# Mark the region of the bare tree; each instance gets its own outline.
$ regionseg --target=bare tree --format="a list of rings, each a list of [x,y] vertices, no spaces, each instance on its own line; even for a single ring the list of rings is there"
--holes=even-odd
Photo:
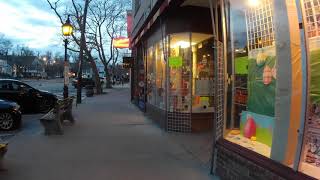
[[[13,46],[12,41],[4,36],[4,34],[0,34],[0,55],[8,55],[9,49],[10,51]]]
[[[18,56],[34,56],[35,54],[35,52],[27,46],[21,45],[16,45],[16,46],[13,51],[13,55],[14,54]]]
[[[113,61],[117,60],[119,56],[119,51],[113,47],[113,39],[121,34],[122,29],[125,25],[125,19],[126,7],[131,4],[129,0],[108,1],[104,0],[95,0],[89,8],[89,19],[90,23],[88,24],[89,28],[88,36],[89,36],[91,40],[91,44],[92,44],[94,48],[98,53],[100,61],[102,62],[105,68],[106,78],[106,87],[111,89],[111,80],[109,72],[109,67],[110,63],[115,64]]]
[[[96,64],[92,55],[92,48],[88,42],[87,44],[86,31],[88,10],[90,3],[94,0],[86,0],[78,2],[77,0],[71,0],[71,5],[72,9],[70,10],[71,20],[73,23],[75,31],[72,35],[72,43],[75,47],[74,49],[70,48],[68,49],[79,53],[79,57],[78,80],[80,84],[82,79],[81,74],[82,72],[82,63],[86,57],[90,63],[93,71],[95,83],[96,84],[97,94],[101,94],[102,92],[101,84],[98,70]],[[59,19],[62,24],[64,23],[61,12],[59,10],[60,5],[60,0],[56,0],[53,2],[46,0]],[[81,93],[81,88],[78,88],[77,94]],[[81,99],[77,99],[78,102],[81,102]],[[79,95],[76,97],[81,98]]]

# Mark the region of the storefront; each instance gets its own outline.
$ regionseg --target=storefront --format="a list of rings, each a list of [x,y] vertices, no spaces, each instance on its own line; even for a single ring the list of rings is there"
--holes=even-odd
[[[213,162],[213,171],[226,179],[320,179],[320,53],[320,0],[312,0],[291,1],[285,0],[221,0],[213,6],[212,11],[221,14],[221,19],[216,19],[215,29],[222,30],[222,38],[216,38],[217,43],[223,43],[223,61],[215,67],[215,71],[223,72],[215,77],[217,83],[222,82],[220,86],[216,85],[216,100],[222,102],[222,108],[219,103],[215,105],[215,136]]]
[[[189,6],[185,5],[174,10],[169,11],[149,29],[136,45],[136,83],[136,96],[139,101],[144,100],[138,104],[144,104],[146,114],[156,121],[160,126],[169,131],[180,132],[204,132],[212,130],[212,123],[214,100],[214,62],[213,39],[210,12],[209,7],[203,7]],[[201,26],[204,24],[210,24],[207,26]],[[145,61],[142,65],[141,60]],[[145,77],[145,81],[141,80]]]
[[[173,10],[170,5],[177,1],[168,0],[158,9],[167,9],[162,14],[156,13],[147,25],[148,30],[139,38],[135,39],[136,47],[141,48],[138,63],[141,68],[137,70],[141,75],[136,91],[145,106],[146,113],[168,131],[181,132],[209,131],[213,126],[214,137],[212,161],[212,171],[224,179],[320,179],[320,0],[184,0]]]

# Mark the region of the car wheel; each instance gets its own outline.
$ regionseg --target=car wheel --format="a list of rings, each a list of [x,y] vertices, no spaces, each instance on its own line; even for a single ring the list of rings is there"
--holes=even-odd
[[[45,113],[49,112],[52,108],[53,107],[52,102],[51,100],[47,99],[43,99],[40,105],[40,109],[39,109],[41,113]]]
[[[0,129],[3,130],[10,130],[15,129],[16,126],[17,128],[17,122],[14,121],[13,116],[9,113],[1,113],[0,116]]]

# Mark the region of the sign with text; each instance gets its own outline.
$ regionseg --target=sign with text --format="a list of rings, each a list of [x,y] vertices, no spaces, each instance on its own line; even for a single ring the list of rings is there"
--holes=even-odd
[[[130,44],[130,42],[129,38],[121,37],[117,38],[114,38],[113,41],[113,46],[116,48],[129,48]]]
[[[132,66],[134,59],[133,57],[123,57],[123,67],[127,69],[132,68]]]
[[[178,57],[169,57],[169,67],[173,67],[178,68],[176,67],[181,67],[183,63],[182,58],[181,56],[176,56]]]

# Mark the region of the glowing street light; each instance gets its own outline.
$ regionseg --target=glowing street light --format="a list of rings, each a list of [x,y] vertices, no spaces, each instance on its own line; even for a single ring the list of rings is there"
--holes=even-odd
[[[69,70],[67,56],[67,46],[69,42],[68,41],[67,37],[71,35],[72,35],[73,29],[73,27],[70,22],[70,17],[68,14],[68,17],[66,21],[62,26],[62,31],[63,35],[67,38],[64,39],[65,47],[65,51],[64,68],[64,83],[63,94],[64,98],[67,98],[68,96],[68,91],[69,77],[68,72],[69,74]],[[55,64],[55,61],[54,62]]]
[[[260,0],[248,0],[248,5],[251,7],[256,7],[260,5]]]
[[[71,25],[69,15],[68,16],[68,17],[66,21],[62,26],[62,32],[64,36],[70,36],[72,34],[73,30],[73,26]]]

